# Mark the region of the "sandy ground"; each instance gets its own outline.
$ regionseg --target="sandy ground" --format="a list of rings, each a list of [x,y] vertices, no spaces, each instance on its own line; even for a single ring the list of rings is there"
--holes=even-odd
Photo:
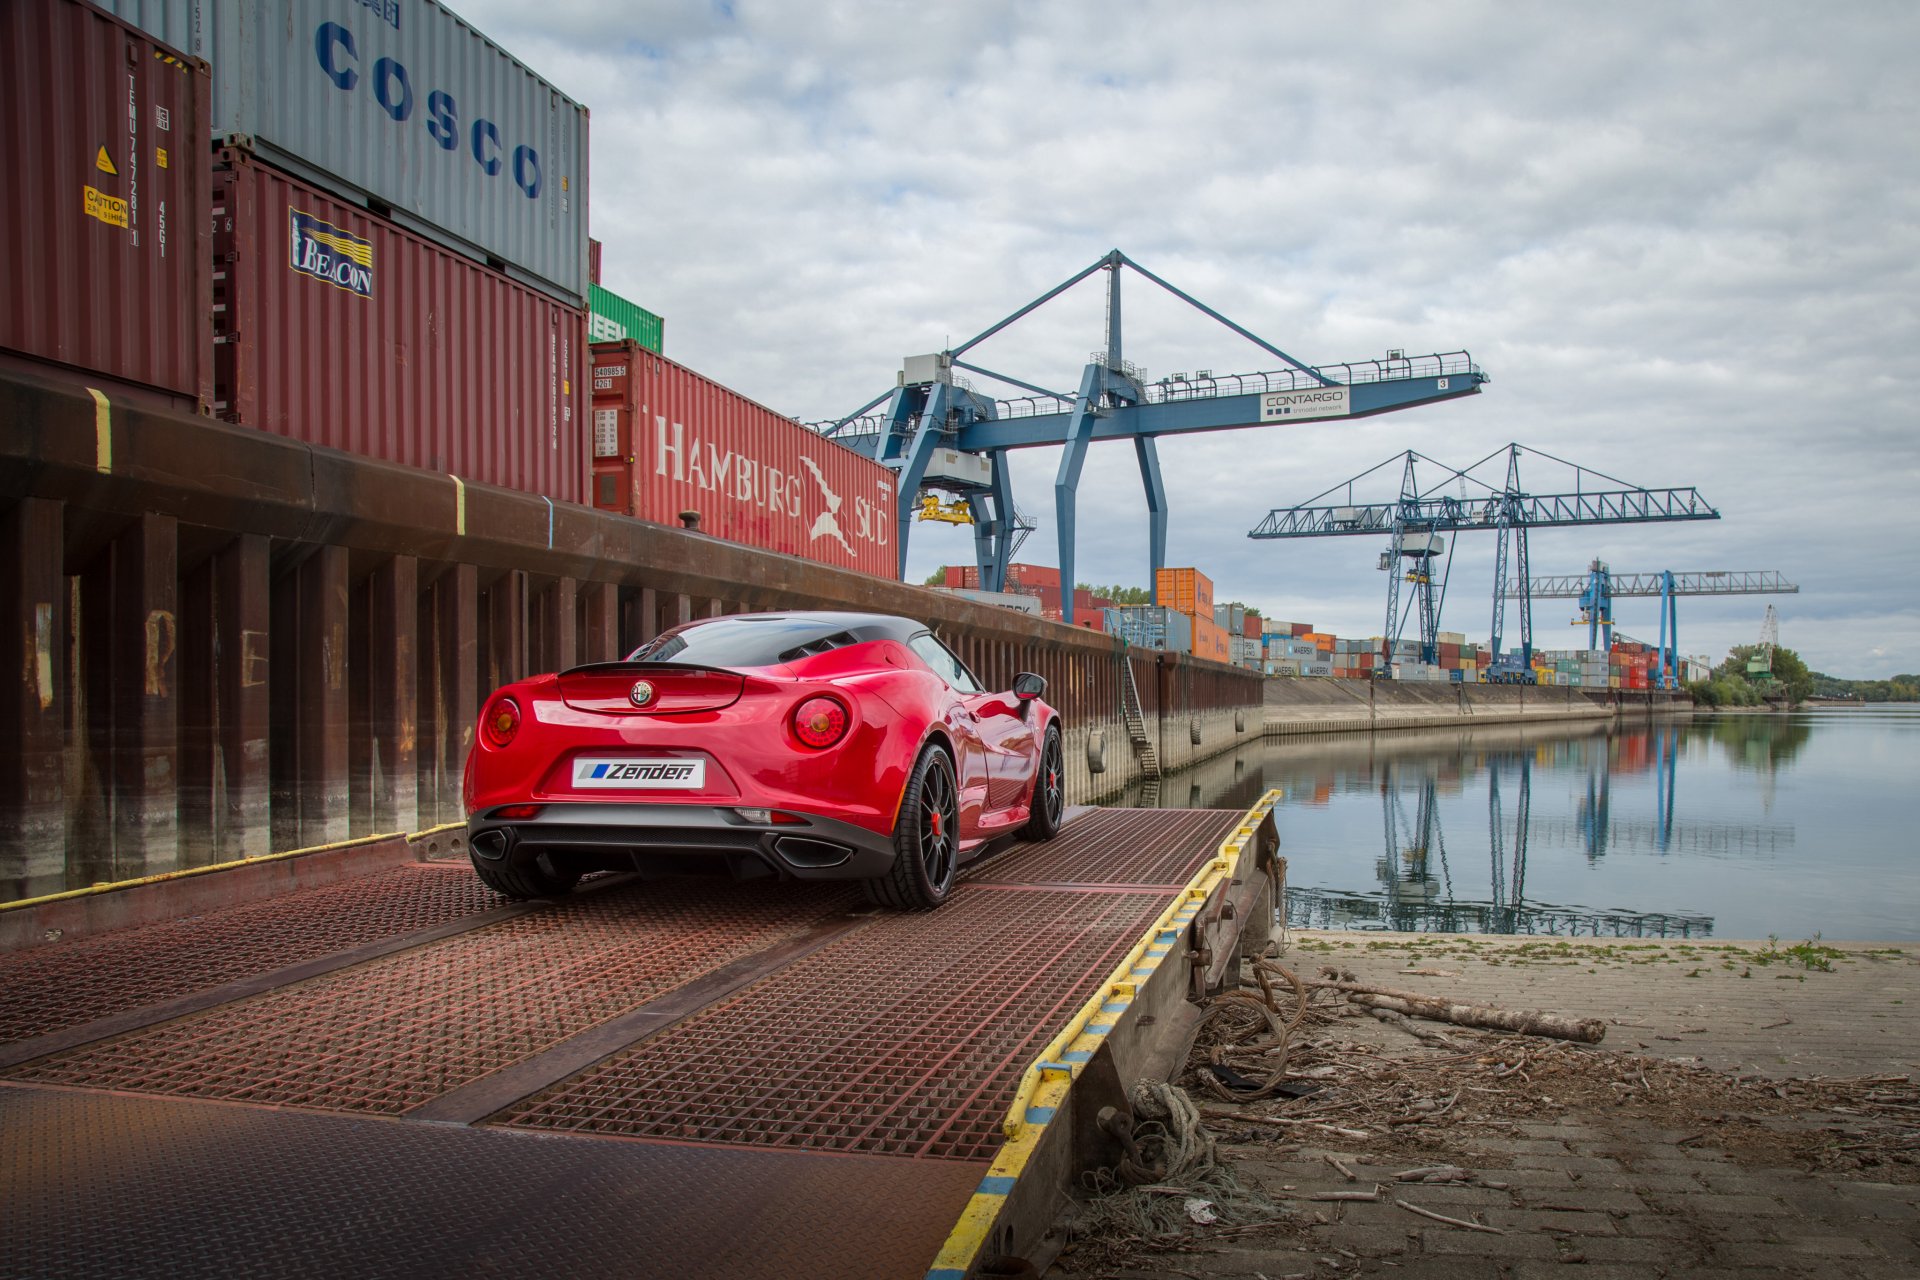
[[[1205,1088],[1203,1051],[1180,1082],[1200,1108],[1230,1181],[1174,1177],[1080,1211],[1081,1235],[1045,1274],[1054,1277],[1405,1277],[1820,1276],[1920,1276],[1920,1089],[1920,945],[1796,941],[1692,943],[1295,932],[1277,960],[1302,979],[1338,978],[1450,999],[1605,1020],[1607,1033],[1598,1047],[1418,1022],[1439,1044],[1321,992],[1288,1043],[1279,1078],[1297,1096],[1245,1101],[1234,1091],[1269,1077],[1274,1038],[1250,1006],[1206,1030],[1233,1078]],[[1274,1002],[1283,1023],[1299,1006],[1283,982]]]

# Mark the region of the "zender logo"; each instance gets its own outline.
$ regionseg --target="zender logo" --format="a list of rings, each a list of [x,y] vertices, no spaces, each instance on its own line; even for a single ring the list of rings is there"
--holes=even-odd
[[[296,210],[290,210],[290,267],[297,272],[308,275],[361,297],[370,298],[373,291],[373,248],[371,242],[317,218]]]

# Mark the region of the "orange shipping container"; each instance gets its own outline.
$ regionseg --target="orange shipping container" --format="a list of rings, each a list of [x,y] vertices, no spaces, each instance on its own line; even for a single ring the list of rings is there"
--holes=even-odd
[[[1193,656],[1212,661],[1226,663],[1231,661],[1230,633],[1207,616],[1191,615],[1193,628]]]
[[[1211,621],[1214,609],[1213,586],[1211,580],[1194,568],[1164,568],[1156,571],[1156,604]]]

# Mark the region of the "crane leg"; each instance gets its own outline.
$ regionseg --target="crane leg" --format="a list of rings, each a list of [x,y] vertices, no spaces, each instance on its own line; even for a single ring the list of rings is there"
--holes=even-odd
[[[906,574],[908,547],[908,534],[918,500],[918,493],[933,453],[940,440],[951,388],[944,384],[934,383],[930,391],[926,409],[907,449],[898,480],[896,531],[898,535],[898,576],[904,581]]]
[[[1078,483],[1094,421],[1093,406],[1099,391],[1099,366],[1090,364],[1086,369],[1070,420],[1055,483],[1055,508],[1059,547],[1059,563],[1062,587],[1062,621],[1074,623],[1074,588],[1075,501]]]
[[[1165,490],[1157,456],[1157,450],[1153,437],[1143,435],[1135,437],[1135,446],[1146,494],[1149,517],[1150,584],[1155,604],[1159,604],[1157,593],[1158,573],[1165,565],[1168,514]]]
[[[976,562],[982,589],[995,592],[1004,590],[1014,531],[1014,519],[1010,488],[1010,473],[1005,450],[992,452],[992,487],[988,492],[969,495],[968,503],[975,520],[975,540]]]

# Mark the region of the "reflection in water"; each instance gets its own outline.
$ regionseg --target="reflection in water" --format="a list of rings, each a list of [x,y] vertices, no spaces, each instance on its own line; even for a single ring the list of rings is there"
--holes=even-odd
[[[1301,927],[1618,936],[1702,937],[1713,935],[1716,920],[1685,899],[1632,903],[1652,879],[1646,858],[1740,857],[1765,861],[1796,846],[1796,828],[1790,822],[1733,822],[1696,801],[1692,817],[1680,786],[1690,775],[1702,787],[1700,767],[1715,744],[1733,756],[1733,767],[1768,772],[1787,766],[1806,744],[1810,729],[1748,716],[1739,721],[1659,722],[1580,728],[1520,726],[1258,742],[1130,792],[1120,803],[1148,807],[1245,808],[1270,786],[1286,792],[1278,817],[1290,863],[1287,921]],[[1558,886],[1529,897],[1529,861],[1545,857]],[[1627,901],[1603,906],[1572,905],[1594,888]],[[1602,876],[1609,854],[1634,857]],[[1593,873],[1569,885],[1571,869],[1580,864]],[[1369,825],[1362,814],[1368,798],[1378,806]]]

